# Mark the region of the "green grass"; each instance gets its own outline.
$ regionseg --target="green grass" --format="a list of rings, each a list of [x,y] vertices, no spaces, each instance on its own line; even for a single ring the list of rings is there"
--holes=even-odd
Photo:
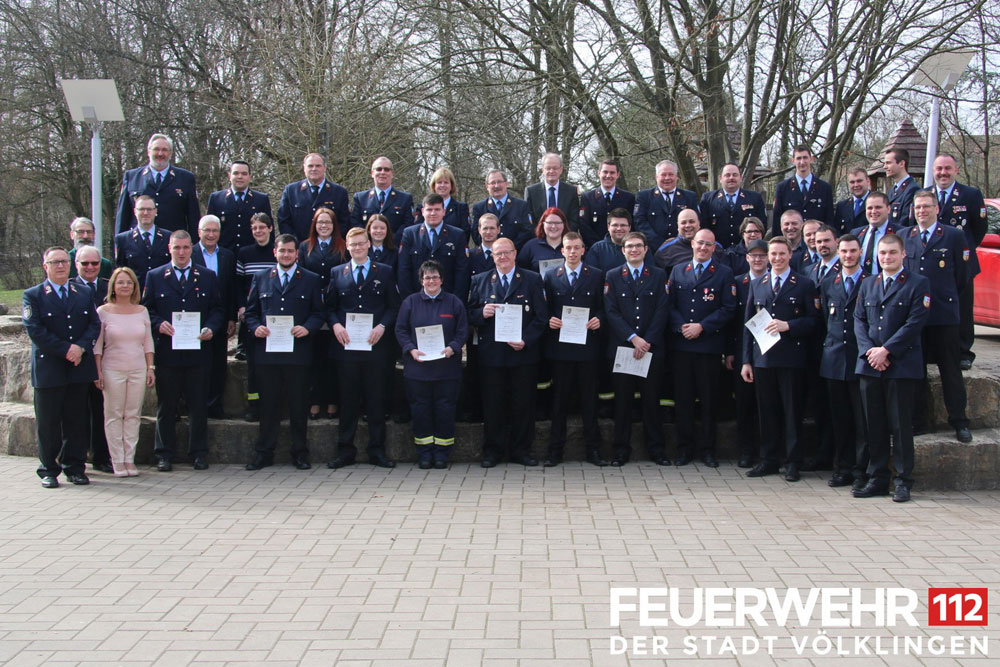
[[[22,296],[23,290],[0,290],[0,302],[8,306],[9,314],[12,314],[16,315],[20,313],[22,302]]]

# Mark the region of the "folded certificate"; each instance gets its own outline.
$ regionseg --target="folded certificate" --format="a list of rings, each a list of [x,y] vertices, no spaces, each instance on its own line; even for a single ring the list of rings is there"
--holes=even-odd
[[[434,325],[430,326],[419,327],[415,328],[416,336],[417,349],[425,355],[420,357],[420,361],[430,361],[444,358],[443,352],[445,345],[442,325]]]
[[[522,329],[523,306],[519,304],[496,304],[495,315],[495,323],[494,340],[497,342],[518,342],[523,340]]]
[[[773,319],[770,314],[766,309],[761,309],[749,320],[744,325],[754,337],[763,355],[770,349],[782,338],[779,333],[772,334],[765,331],[765,328]]]
[[[172,350],[197,350],[201,348],[201,342],[198,338],[201,330],[201,312],[172,312],[171,323],[175,331],[172,337]]]
[[[590,308],[564,306],[562,310],[562,326],[559,332],[559,343],[586,344],[588,331],[586,327],[589,320]]]
[[[350,342],[345,346],[345,350],[366,351],[372,351],[372,346],[367,342],[373,328],[373,315],[370,313],[347,313],[346,318],[345,326]]]
[[[618,373],[629,374],[644,378],[647,377],[652,357],[652,353],[648,352],[640,359],[634,359],[634,347],[618,347],[613,366],[613,372]]]
[[[290,316],[284,316],[266,315],[266,326],[270,333],[266,340],[265,352],[294,352],[294,338],[291,333],[294,323],[294,317]]]

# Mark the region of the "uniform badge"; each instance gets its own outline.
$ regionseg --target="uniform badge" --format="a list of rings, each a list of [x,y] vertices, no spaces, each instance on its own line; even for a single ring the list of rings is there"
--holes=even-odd
[[[31,309],[29,305],[24,305],[22,311],[22,318],[25,320],[29,320],[32,314]]]
[[[704,288],[703,301],[708,302],[715,300],[715,294],[710,292],[708,288]]]
[[[945,261],[942,259],[939,263],[939,267],[943,269],[946,265]]]
[[[963,261],[969,261],[970,255],[970,251],[969,249],[965,249],[964,248],[962,258],[963,256]]]
[[[821,302],[819,297],[814,297],[814,306],[817,311],[821,310]]]
[[[178,196],[183,196],[183,189],[179,188],[178,187],[175,191]]]
[[[606,296],[609,292],[609,283],[605,282],[604,287],[604,293]]]
[[[735,284],[731,284],[731,292],[733,297],[737,297],[737,287]]]
[[[981,218],[986,219],[987,217],[987,210],[985,206],[980,209],[980,214]]]
[[[931,304],[931,298],[929,294],[925,294],[923,298],[923,306],[925,309],[929,309]]]
[[[829,315],[831,316],[835,315],[836,311],[836,307],[832,305],[831,305],[829,309]]]

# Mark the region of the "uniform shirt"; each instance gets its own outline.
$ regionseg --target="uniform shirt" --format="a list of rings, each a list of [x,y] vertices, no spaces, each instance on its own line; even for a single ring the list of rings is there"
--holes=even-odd
[[[214,252],[209,252],[203,243],[199,242],[199,244],[205,267],[211,270],[217,274],[219,273],[218,268],[218,247],[217,245]]]

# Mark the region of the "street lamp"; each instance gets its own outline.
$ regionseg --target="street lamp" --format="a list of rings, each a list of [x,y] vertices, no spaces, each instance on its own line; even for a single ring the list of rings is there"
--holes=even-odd
[[[940,99],[954,88],[975,52],[965,50],[934,54],[924,62],[910,81],[910,85],[929,87],[932,97],[927,140],[927,146],[924,176],[924,187],[931,187],[933,183],[933,163],[936,157],[939,140],[940,110]]]

